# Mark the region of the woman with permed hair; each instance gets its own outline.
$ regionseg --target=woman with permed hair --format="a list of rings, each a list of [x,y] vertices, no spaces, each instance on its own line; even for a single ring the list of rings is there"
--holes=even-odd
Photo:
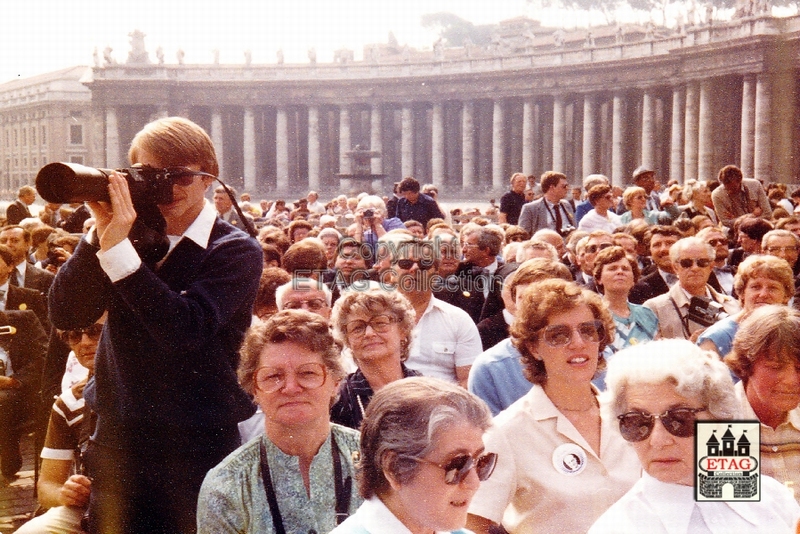
[[[546,280],[529,285],[518,298],[516,315],[510,330],[512,341],[519,350],[524,373],[533,386],[529,392],[497,416],[485,439],[488,451],[498,453],[497,469],[492,478],[482,485],[470,508],[469,528],[477,533],[488,533],[493,526],[501,524],[509,533],[546,532],[584,532],[599,516],[631,487],[640,474],[640,465],[633,451],[613,429],[611,421],[601,416],[598,392],[591,382],[605,363],[601,354],[614,335],[614,324],[610,314],[597,294],[565,280]]]

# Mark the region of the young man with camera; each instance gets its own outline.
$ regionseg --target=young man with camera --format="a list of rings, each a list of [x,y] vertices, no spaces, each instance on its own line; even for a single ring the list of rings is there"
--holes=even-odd
[[[689,237],[678,240],[670,249],[669,253],[678,281],[668,292],[646,301],[643,305],[652,310],[658,318],[659,326],[658,333],[660,338],[680,338],[693,340],[710,322],[740,311],[740,305],[736,300],[713,289],[708,283],[713,267],[716,253],[714,248],[698,237]],[[712,309],[719,309],[716,313]]]
[[[89,204],[98,222],[58,273],[49,296],[52,322],[61,331],[88,327],[107,310],[108,316],[97,353],[94,378],[83,392],[88,404],[98,415],[97,427],[84,459],[92,484],[89,514],[89,532],[139,532],[158,533],[195,532],[196,498],[205,473],[238,446],[237,423],[253,414],[253,404],[237,383],[238,349],[248,325],[262,267],[261,251],[257,241],[218,218],[204,196],[219,170],[213,146],[207,132],[189,120],[175,117],[153,121],[134,137],[129,154],[130,162],[159,169],[158,177],[171,180],[171,191],[154,206],[138,198],[135,209],[126,175],[114,171],[108,178],[108,203],[97,195]],[[153,238],[151,245],[143,245],[134,221],[144,218],[166,239]],[[151,248],[167,241],[167,250],[153,254]]]

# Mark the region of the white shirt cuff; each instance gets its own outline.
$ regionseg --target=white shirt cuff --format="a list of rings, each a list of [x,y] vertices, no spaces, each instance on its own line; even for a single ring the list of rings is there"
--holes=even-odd
[[[106,251],[101,250],[96,253],[102,268],[106,273],[112,282],[116,282],[134,273],[141,266],[141,260],[133,246],[130,240],[127,238],[122,241],[110,249]]]

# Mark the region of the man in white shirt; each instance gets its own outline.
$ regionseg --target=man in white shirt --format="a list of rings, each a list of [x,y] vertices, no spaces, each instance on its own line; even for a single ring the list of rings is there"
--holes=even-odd
[[[432,295],[432,288],[439,261],[433,243],[410,238],[398,244],[392,255],[391,275],[396,288],[409,300],[416,312],[416,334],[412,342],[407,366],[420,372],[425,376],[431,376],[458,383],[466,388],[469,371],[473,361],[482,351],[481,341],[476,325],[465,311],[439,300]]]
[[[315,191],[309,191],[307,195],[307,208],[311,214],[317,214],[322,215],[326,213],[325,205],[318,201],[318,193]]]

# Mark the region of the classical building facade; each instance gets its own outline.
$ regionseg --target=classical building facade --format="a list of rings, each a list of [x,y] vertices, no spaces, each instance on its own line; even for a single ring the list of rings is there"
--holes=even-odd
[[[574,185],[589,173],[604,173],[620,186],[629,182],[632,171],[641,164],[654,168],[661,179],[714,179],[720,166],[739,164],[746,175],[767,181],[797,182],[800,174],[800,124],[796,83],[800,58],[800,17],[780,18],[758,15],[673,30],[638,27],[583,30],[570,33],[546,31],[525,18],[506,21],[489,47],[444,48],[438,44],[424,52],[390,44],[368,46],[361,61],[352,61],[352,51],[338,51],[334,64],[317,64],[315,54],[304,64],[253,64],[248,54],[240,65],[166,63],[161,52],[151,63],[140,34],[126,63],[97,60],[88,87],[92,92],[93,124],[102,125],[103,148],[89,163],[100,166],[122,166],[131,137],[151,118],[178,114],[189,117],[209,130],[218,150],[224,180],[256,194],[298,193],[311,189],[338,191],[337,173],[349,173],[347,153],[357,145],[382,154],[371,162],[373,174],[385,174],[387,183],[409,175],[437,185],[445,196],[481,199],[505,190],[512,171],[538,175],[549,168],[566,173]]]
[[[21,185],[32,184],[39,169],[51,161],[65,161],[86,164],[96,163],[104,157],[102,124],[91,125],[92,112],[91,91],[80,82],[89,69],[84,66],[70,68],[22,80],[17,80],[0,85],[0,196],[7,198],[13,197]]]

